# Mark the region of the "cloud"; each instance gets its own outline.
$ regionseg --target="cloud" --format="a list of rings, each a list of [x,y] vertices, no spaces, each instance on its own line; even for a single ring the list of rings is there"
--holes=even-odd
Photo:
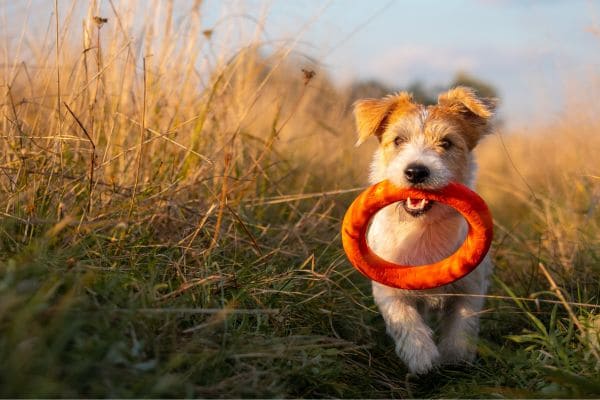
[[[384,82],[393,87],[404,87],[416,81],[421,81],[427,86],[444,85],[449,84],[459,70],[467,72],[494,85],[501,92],[503,113],[510,116],[510,121],[522,121],[529,117],[539,104],[545,101],[546,93],[560,91],[560,71],[572,71],[576,60],[566,56],[557,49],[547,46],[532,47],[528,46],[518,47],[479,47],[449,46],[441,47],[425,44],[412,44],[388,50],[372,57],[370,62],[365,63],[360,74],[362,78],[373,78]],[[560,107],[558,103],[551,108]]]
[[[534,49],[528,48],[496,48],[484,47],[480,48],[448,47],[438,47],[430,45],[416,45],[412,44],[390,49],[374,57],[361,68],[361,76],[372,77],[397,85],[404,85],[419,79],[428,83],[447,83],[459,70],[487,76],[526,73],[531,73],[541,67],[551,65],[560,55],[554,50],[547,47]]]

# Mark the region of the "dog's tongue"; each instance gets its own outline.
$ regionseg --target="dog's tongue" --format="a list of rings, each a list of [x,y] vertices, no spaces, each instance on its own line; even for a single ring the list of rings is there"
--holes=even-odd
[[[423,210],[429,202],[427,199],[411,199],[409,196],[406,200],[406,205],[408,209],[415,210]]]

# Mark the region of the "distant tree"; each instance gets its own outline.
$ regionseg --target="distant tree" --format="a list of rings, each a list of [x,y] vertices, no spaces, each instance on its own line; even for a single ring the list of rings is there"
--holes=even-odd
[[[420,80],[414,81],[404,88],[392,87],[382,82],[373,79],[364,81],[359,81],[352,84],[349,88],[348,104],[351,104],[358,99],[365,98],[380,98],[392,93],[400,91],[406,91],[412,94],[415,101],[426,105],[436,104],[438,94],[451,88],[458,86],[467,86],[472,88],[476,91],[478,95],[483,97],[498,98],[498,91],[493,85],[463,71],[459,71],[455,76],[450,84],[444,85],[427,86]]]
[[[413,95],[413,99],[417,102],[427,105],[436,104],[437,100],[436,94],[430,89],[426,88],[424,84],[420,81],[415,81],[408,86],[405,90]]]
[[[396,90],[392,88],[377,80],[372,79],[370,80],[354,82],[350,87],[349,99],[351,103],[359,99],[366,98],[380,98],[385,96],[396,91]]]

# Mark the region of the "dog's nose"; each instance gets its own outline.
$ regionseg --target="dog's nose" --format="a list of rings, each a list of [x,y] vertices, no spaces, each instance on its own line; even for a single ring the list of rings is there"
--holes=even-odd
[[[404,172],[406,179],[411,183],[415,184],[424,182],[428,178],[430,174],[430,170],[424,165],[415,163],[411,163],[405,168]]]

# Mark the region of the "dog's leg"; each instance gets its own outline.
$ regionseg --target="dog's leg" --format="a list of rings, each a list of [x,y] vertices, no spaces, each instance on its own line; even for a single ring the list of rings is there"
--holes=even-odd
[[[412,373],[419,374],[427,372],[436,364],[439,358],[439,352],[432,338],[432,331],[423,320],[416,307],[414,300],[404,296],[396,290],[377,283],[373,281],[373,293],[375,301],[378,306],[386,324],[388,334],[394,339],[396,346],[396,353],[404,362]]]
[[[449,309],[441,321],[441,333],[439,345],[442,363],[447,364],[454,364],[462,362],[469,362],[474,360],[476,353],[476,346],[479,330],[479,314],[483,306],[484,299],[480,297],[458,297],[449,305]]]
[[[455,297],[441,319],[439,348],[441,355],[441,362],[447,364],[473,361],[476,355],[477,342],[479,331],[479,317],[485,301],[483,296],[487,292],[488,278],[492,270],[492,264],[488,256],[479,267],[463,280],[458,288],[458,292],[473,294],[473,296]]]

